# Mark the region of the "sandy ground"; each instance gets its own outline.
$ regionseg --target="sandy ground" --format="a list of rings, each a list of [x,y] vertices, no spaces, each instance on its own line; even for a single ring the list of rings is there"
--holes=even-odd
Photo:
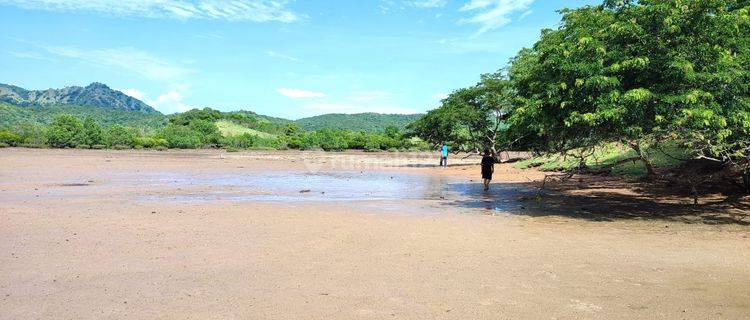
[[[496,188],[497,192],[478,198],[475,159],[452,161],[459,165],[447,169],[435,168],[433,155],[335,154],[284,152],[225,154],[218,151],[162,152],[0,149],[0,319],[619,319],[747,319],[750,315],[750,227],[736,224],[690,224],[658,219],[614,219],[604,222],[561,215],[520,215],[486,207],[511,201],[500,197],[515,191]],[[520,183],[541,178],[542,174],[499,166],[497,182]],[[306,177],[281,185],[267,172]],[[372,183],[357,184],[357,170],[361,175],[374,174]],[[333,178],[351,182],[351,188],[325,184]],[[227,185],[220,182],[233,176],[249,177]],[[351,172],[340,178],[337,172]]]

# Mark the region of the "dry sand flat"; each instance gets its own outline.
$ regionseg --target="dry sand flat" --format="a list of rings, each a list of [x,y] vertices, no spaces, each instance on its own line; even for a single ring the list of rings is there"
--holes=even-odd
[[[434,159],[415,156],[394,160],[393,155],[331,154],[276,152],[222,155],[218,152],[132,152],[0,149],[0,319],[100,319],[105,318],[158,319],[746,319],[750,314],[750,228],[740,225],[690,225],[676,222],[620,220],[601,222],[556,216],[538,217],[511,215],[473,205],[472,167],[426,168]],[[510,182],[538,178],[539,174],[500,167],[498,176]],[[502,203],[495,197],[513,193],[499,188],[484,203]],[[278,184],[274,179],[285,179],[290,183]]]

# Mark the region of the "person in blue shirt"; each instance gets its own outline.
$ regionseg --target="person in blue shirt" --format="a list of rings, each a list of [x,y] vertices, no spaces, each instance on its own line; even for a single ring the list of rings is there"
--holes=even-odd
[[[441,155],[440,166],[444,166],[447,167],[448,163],[447,165],[448,151],[449,151],[448,146],[444,144],[441,149]]]

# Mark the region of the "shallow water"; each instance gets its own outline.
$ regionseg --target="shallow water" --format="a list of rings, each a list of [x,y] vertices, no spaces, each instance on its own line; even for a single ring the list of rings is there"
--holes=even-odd
[[[483,192],[481,183],[467,181],[459,178],[421,173],[412,173],[377,171],[364,172],[353,171],[318,172],[282,171],[252,172],[236,174],[222,173],[201,173],[174,171],[124,172],[120,171],[73,180],[50,180],[30,182],[34,185],[34,191],[24,190],[10,190],[0,193],[0,199],[6,197],[18,200],[81,200],[115,196],[128,201],[153,202],[200,203],[223,201],[253,201],[290,203],[315,202],[374,207],[388,211],[407,211],[420,208],[427,208],[433,212],[436,207],[448,210],[458,208],[497,211],[517,211],[524,206],[518,199],[525,191],[514,185],[493,184],[491,192]]]
[[[397,210],[411,206],[402,200],[419,200],[436,201],[453,207],[480,208],[501,211],[521,208],[522,204],[517,199],[523,191],[514,186],[495,184],[490,192],[483,192],[481,183],[469,183],[448,177],[416,173],[363,172],[327,172],[311,173],[289,172],[267,172],[265,173],[231,174],[218,174],[149,173],[142,175],[123,177],[120,183],[144,185],[174,189],[179,188],[186,191],[166,194],[153,194],[140,197],[140,201],[208,202],[219,201],[315,202],[382,202],[384,206]],[[190,192],[190,188],[199,188],[201,192]]]

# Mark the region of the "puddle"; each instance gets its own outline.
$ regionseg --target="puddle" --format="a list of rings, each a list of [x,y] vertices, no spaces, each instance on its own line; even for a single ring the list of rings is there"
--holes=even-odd
[[[140,197],[139,201],[166,201],[186,203],[223,201],[254,201],[291,203],[308,202],[334,202],[342,204],[355,203],[359,206],[375,206],[386,211],[401,211],[425,206],[426,201],[432,203],[431,208],[436,207],[470,209],[482,209],[498,212],[515,212],[524,211],[526,204],[518,199],[529,194],[530,190],[520,190],[517,185],[494,184],[489,192],[484,193],[482,183],[465,183],[456,178],[418,173],[403,173],[375,172],[363,173],[358,172],[323,172],[319,173],[279,172],[236,174],[199,174],[153,173],[128,177],[129,183],[152,186],[170,191],[163,194],[153,194]]]
[[[447,179],[420,174],[343,172],[317,173],[271,172],[273,173],[218,175],[193,175],[169,173],[138,175],[129,182],[159,187],[183,189],[187,192],[178,192],[166,195],[153,195],[142,197],[143,201],[158,201],[162,200],[183,202],[228,200],[233,201],[265,201],[284,202],[307,201],[371,201],[394,200],[438,200],[445,198]],[[215,190],[200,192],[189,192],[193,188],[210,188]]]
[[[535,189],[525,188],[515,184],[511,184],[493,183],[489,191],[484,191],[481,183],[452,182],[448,184],[447,188],[456,194],[453,198],[446,202],[447,205],[460,208],[479,209],[483,209],[492,212],[500,212],[524,215],[530,215],[539,208],[538,204],[534,201],[529,201],[529,199],[533,199],[537,191]]]
[[[292,171],[249,172],[240,174],[176,172],[110,172],[102,176],[92,176],[70,181],[46,181],[33,191],[27,190],[16,190],[0,194],[0,198],[9,197],[18,200],[45,201],[49,200],[115,198],[145,202],[203,203],[222,201],[239,202],[321,203],[330,202],[339,204],[374,207],[384,211],[406,212],[413,209],[426,208],[432,211],[436,209],[480,209],[498,212],[518,211],[523,209],[524,203],[518,200],[525,193],[515,185],[494,184],[490,192],[483,192],[481,182],[468,182],[461,178],[421,173],[412,173],[373,171],[368,172],[352,171],[321,172],[315,173]]]

